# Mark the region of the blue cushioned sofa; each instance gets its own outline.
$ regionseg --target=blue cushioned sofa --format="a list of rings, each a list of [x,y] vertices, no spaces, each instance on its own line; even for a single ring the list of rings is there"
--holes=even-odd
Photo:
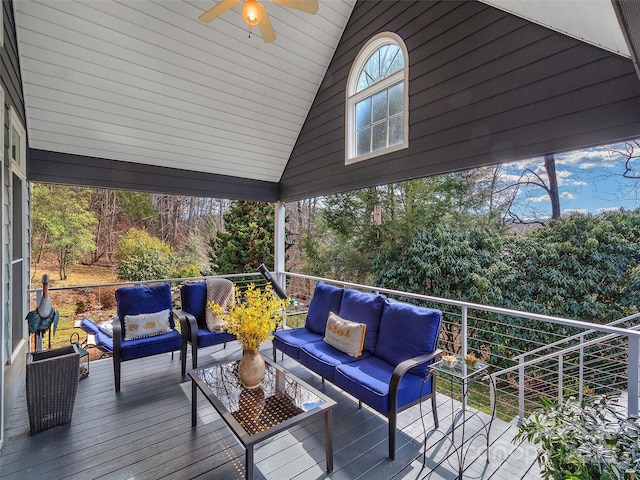
[[[378,295],[318,283],[312,298],[304,327],[276,332],[273,342],[273,355],[276,360],[276,350],[283,352],[319,375],[387,417],[389,430],[389,458],[395,458],[396,417],[399,412],[425,399],[431,399],[434,422],[437,429],[438,423],[435,399],[435,377],[428,376],[428,365],[442,352],[436,348],[441,326],[442,315],[440,311],[394,301]],[[347,355],[323,341],[329,311],[334,312],[344,319],[366,324],[363,354],[357,358]]]

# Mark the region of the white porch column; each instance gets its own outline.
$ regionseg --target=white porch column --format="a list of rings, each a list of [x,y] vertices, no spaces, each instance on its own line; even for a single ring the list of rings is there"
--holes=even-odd
[[[275,279],[286,293],[285,260],[285,204],[281,202],[275,202],[274,247],[274,269]]]

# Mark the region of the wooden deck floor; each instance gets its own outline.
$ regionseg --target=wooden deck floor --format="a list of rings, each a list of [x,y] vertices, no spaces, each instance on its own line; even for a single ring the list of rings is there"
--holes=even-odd
[[[80,381],[72,424],[44,431],[32,437],[28,434],[28,420],[24,398],[8,420],[8,430],[0,456],[0,479],[76,479],[234,479],[244,477],[244,450],[211,406],[200,394],[198,427],[190,427],[191,387],[180,375],[179,358],[177,353],[175,359],[166,354],[123,363],[122,391],[116,395],[113,389],[113,371],[110,359],[91,362],[89,378]],[[385,419],[366,407],[359,409],[355,400],[332,385],[325,382],[286,356],[283,365],[305,381],[328,394],[338,402],[334,410],[334,472],[328,475],[325,471],[323,419],[306,423],[281,434],[255,447],[256,478],[289,479],[452,479],[457,477],[457,462],[449,441],[436,434],[427,434],[426,466],[421,465],[424,434],[418,405],[399,415],[398,451],[394,462],[387,457],[387,429]],[[464,478],[507,480],[540,478],[534,446],[526,444],[515,445],[511,443],[517,427],[495,420],[491,433],[490,463],[486,463],[483,440],[473,442],[466,460]],[[218,359],[239,357],[238,347],[231,344],[227,348],[213,347],[201,352],[200,365]],[[445,431],[451,424],[451,399],[438,395],[440,430]],[[425,402],[424,420],[427,433],[433,428],[429,402]],[[469,419],[466,427],[478,429],[480,418]],[[263,354],[270,357],[270,349],[264,348]]]

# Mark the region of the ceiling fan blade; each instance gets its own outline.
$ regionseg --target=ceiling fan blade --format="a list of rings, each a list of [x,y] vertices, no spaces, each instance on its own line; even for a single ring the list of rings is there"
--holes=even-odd
[[[319,5],[318,0],[272,0],[273,3],[279,4],[287,7],[292,8],[311,14],[317,14],[319,9]]]
[[[273,42],[276,38],[276,36],[266,9],[263,4],[259,2],[258,4],[262,12],[262,21],[258,25],[264,42],[269,43]]]
[[[200,21],[204,23],[209,23],[220,15],[233,7],[242,0],[223,0],[217,4],[213,7],[203,13],[199,17]]]

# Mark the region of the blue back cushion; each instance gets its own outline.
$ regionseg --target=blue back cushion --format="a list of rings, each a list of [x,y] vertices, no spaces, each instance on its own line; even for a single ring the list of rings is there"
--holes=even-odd
[[[340,308],[343,295],[344,289],[322,283],[318,283],[315,288],[309,307],[305,325],[311,331],[320,335],[324,335],[328,316],[330,311],[337,313]]]
[[[124,337],[124,319],[125,315],[135,315],[143,313],[152,313],[168,309],[171,311],[172,307],[172,300],[170,288],[168,284],[159,284],[161,285],[127,287],[119,288],[115,293],[117,305],[117,314],[123,327],[123,339]],[[174,328],[173,316],[170,314],[170,326]]]
[[[195,317],[199,326],[206,329],[206,321],[205,317],[206,307],[207,291],[205,282],[198,282],[196,283],[188,283],[181,286],[181,309]]]
[[[384,308],[380,324],[379,336],[375,351],[375,355],[395,367],[401,362],[410,358],[433,352],[436,348],[441,323],[442,315],[440,311],[397,302],[390,302]],[[426,375],[428,366],[424,365],[411,370],[411,372],[422,376]]]
[[[384,297],[369,293],[363,293],[355,290],[345,289],[338,315],[344,319],[360,323],[364,323],[367,325],[365,334],[364,349],[373,353],[377,342],[379,326],[383,308],[386,302]]]

